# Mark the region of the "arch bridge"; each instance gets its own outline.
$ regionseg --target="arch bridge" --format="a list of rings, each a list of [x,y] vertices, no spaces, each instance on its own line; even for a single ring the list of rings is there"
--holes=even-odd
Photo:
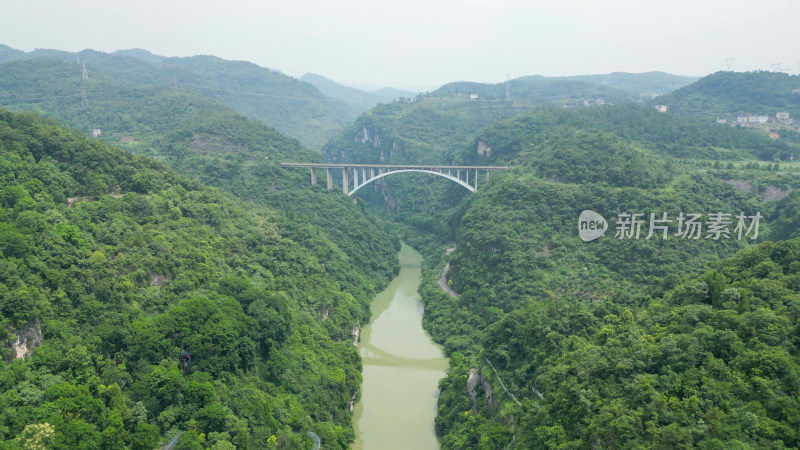
[[[408,165],[376,164],[296,163],[287,162],[280,165],[285,168],[295,167],[310,169],[311,185],[317,184],[317,169],[326,169],[327,189],[333,190],[333,176],[334,170],[341,170],[343,192],[350,196],[366,185],[376,180],[393,174],[407,172],[416,172],[427,173],[446,178],[464,187],[472,192],[476,192],[478,188],[478,175],[480,171],[485,171],[487,181],[491,171],[506,170],[508,166],[469,166],[447,165]]]

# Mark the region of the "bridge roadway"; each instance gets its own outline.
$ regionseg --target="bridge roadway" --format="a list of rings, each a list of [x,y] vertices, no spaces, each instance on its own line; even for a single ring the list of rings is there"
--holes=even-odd
[[[428,173],[446,178],[464,187],[472,192],[476,192],[478,187],[478,171],[486,171],[487,181],[491,171],[506,170],[508,166],[469,166],[447,165],[413,165],[326,163],[297,163],[287,162],[280,165],[285,168],[310,168],[311,185],[317,184],[317,178],[316,169],[326,169],[327,190],[333,190],[333,169],[340,169],[342,178],[342,189],[345,194],[351,196],[362,187],[378,179],[395,173],[412,172]],[[471,179],[469,173],[473,174]],[[352,190],[350,184],[352,179]]]

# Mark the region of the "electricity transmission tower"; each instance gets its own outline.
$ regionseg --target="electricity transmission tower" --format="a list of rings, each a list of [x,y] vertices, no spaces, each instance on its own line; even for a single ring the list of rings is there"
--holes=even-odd
[[[81,88],[82,86],[82,107],[88,107],[88,101],[86,93],[86,89],[85,85],[88,80],[88,73],[85,66],[85,62],[82,65]]]
[[[726,70],[730,72],[731,68],[733,62],[733,58],[729,57],[730,58],[725,58]]]

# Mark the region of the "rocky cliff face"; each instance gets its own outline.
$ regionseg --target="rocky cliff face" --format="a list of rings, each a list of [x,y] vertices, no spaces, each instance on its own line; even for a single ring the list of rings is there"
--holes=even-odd
[[[482,141],[478,141],[478,143],[477,152],[479,156],[484,156],[488,157],[492,151],[491,147],[486,144],[486,143]]]
[[[477,412],[478,400],[478,392],[476,389],[479,384],[483,391],[482,393],[485,399],[487,409],[491,411],[495,410],[497,406],[497,402],[494,398],[493,393],[493,389],[489,381],[482,374],[479,368],[472,368],[470,371],[467,382],[467,390],[472,402],[472,408],[473,412]]]
[[[15,332],[17,337],[12,346],[12,350],[15,358],[25,358],[31,355],[32,351],[42,343],[43,339],[41,328],[41,324],[38,319],[32,322],[31,322]]]

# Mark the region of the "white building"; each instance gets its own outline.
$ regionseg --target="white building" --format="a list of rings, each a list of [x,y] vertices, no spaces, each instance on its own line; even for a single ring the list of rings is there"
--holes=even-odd
[[[721,124],[725,124],[727,123],[727,119],[723,118],[717,118],[716,121],[716,123]]]
[[[748,119],[748,117],[744,115],[739,115],[737,118],[737,122],[740,123],[747,123]]]
[[[790,115],[788,112],[782,111],[784,112],[780,112],[776,113],[776,119],[779,121],[787,121],[790,119]]]
[[[470,99],[471,101],[475,101],[478,100],[478,95],[477,93],[474,93],[470,94]]]
[[[667,111],[667,106],[665,105],[655,105],[655,109],[659,112],[663,113]]]
[[[768,116],[757,116],[757,123],[762,124],[767,123],[769,118]]]
[[[751,116],[748,116],[748,123],[757,123],[758,121],[758,116],[753,115],[749,115]]]
[[[91,134],[93,138],[94,137],[97,137],[101,135],[101,130],[99,129],[93,129]]]

